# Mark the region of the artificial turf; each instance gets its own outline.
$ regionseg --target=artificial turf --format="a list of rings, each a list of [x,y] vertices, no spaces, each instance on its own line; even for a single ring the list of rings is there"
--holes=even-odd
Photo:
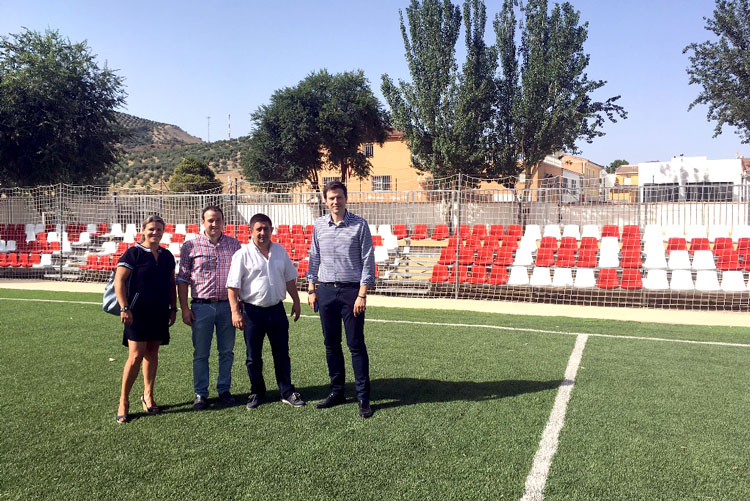
[[[165,412],[151,417],[139,410],[140,377],[131,395],[132,422],[118,426],[114,420],[125,355],[118,319],[89,304],[0,300],[0,377],[3,443],[0,453],[0,498],[19,499],[59,498],[80,499],[98,498],[377,499],[519,499],[576,338],[568,335],[524,331],[530,329],[750,343],[750,329],[710,328],[456,312],[368,308],[368,318],[401,322],[369,322],[365,330],[370,354],[374,416],[368,420],[358,419],[355,402],[330,409],[291,408],[278,401],[269,348],[263,355],[270,402],[251,412],[243,404],[249,390],[242,336],[237,336],[232,390],[239,398],[235,407],[223,407],[215,399],[207,412],[192,411],[192,351],[189,328],[179,323],[172,330],[172,342],[161,350],[155,398]],[[741,419],[750,409],[744,390],[750,364],[750,349],[592,337],[588,341],[546,491],[546,499],[665,499],[747,499],[748,459],[742,448],[749,438]],[[309,402],[326,397],[327,377],[319,322],[304,305],[305,316],[290,328],[293,382]],[[100,295],[0,290],[0,297],[28,298],[98,302]],[[507,326],[520,330],[497,330],[478,327],[442,326],[440,322]],[[215,382],[216,354],[211,355],[212,382]]]

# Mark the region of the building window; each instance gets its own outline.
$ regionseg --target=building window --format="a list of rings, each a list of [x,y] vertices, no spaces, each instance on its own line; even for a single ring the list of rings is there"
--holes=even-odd
[[[374,147],[373,143],[368,143],[363,145],[363,150],[365,157],[373,157],[374,153]]]
[[[728,202],[733,200],[733,188],[731,183],[713,182],[715,183],[705,182],[703,183],[688,183],[686,186],[686,201],[717,202]]]
[[[649,184],[644,184],[644,202],[674,202],[679,201],[679,187],[678,183]]]
[[[391,191],[391,176],[374,176],[372,182],[372,191]]]

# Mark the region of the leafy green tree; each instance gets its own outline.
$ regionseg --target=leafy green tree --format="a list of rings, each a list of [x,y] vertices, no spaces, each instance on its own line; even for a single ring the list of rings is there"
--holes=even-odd
[[[717,137],[722,131],[724,125],[736,127],[742,143],[750,143],[750,0],[717,0],[712,18],[704,18],[706,22],[706,30],[713,32],[719,40],[689,44],[682,53],[693,51],[689,57],[690,65],[686,70],[690,78],[689,83],[703,86],[697,98],[689,105],[689,110],[699,104],[708,105],[707,120],[717,122],[713,137]]]
[[[494,23],[500,62],[500,71],[497,77],[497,92],[495,127],[492,134],[495,143],[491,151],[496,174],[509,177],[509,184],[514,186],[519,174],[525,173],[528,186],[544,156],[560,150],[577,153],[576,142],[582,139],[589,142],[605,134],[601,129],[607,119],[614,122],[627,116],[625,110],[616,103],[620,96],[611,97],[602,102],[593,100],[591,95],[607,83],[601,80],[589,80],[586,71],[590,58],[582,49],[588,34],[588,23],[579,24],[580,14],[570,3],[555,4],[550,11],[547,0],[529,0],[522,10],[523,21],[516,20],[514,0],[505,0]],[[520,38],[520,47],[514,42]]]
[[[245,177],[253,182],[272,181],[298,183],[307,181],[316,187],[319,183],[319,171],[325,166],[337,168],[344,183],[351,175],[362,179],[370,175],[371,164],[360,148],[363,143],[384,143],[387,134],[388,116],[372,92],[362,71],[348,72],[333,75],[324,70],[310,74],[296,86],[275,91],[269,104],[261,106],[252,116],[256,126],[252,134],[248,151],[243,153],[241,161]]]
[[[610,173],[615,173],[618,168],[623,165],[628,165],[630,164],[627,160],[623,159],[617,159],[610,163],[607,168],[607,172]]]
[[[177,192],[199,192],[203,191],[216,190],[222,188],[222,183],[215,178],[215,174],[209,167],[207,163],[195,157],[186,157],[180,162],[168,184],[170,191]]]
[[[43,33],[27,30],[21,33],[0,37],[0,177],[2,184],[17,185],[46,184],[60,182],[78,183],[89,182],[117,161],[119,153],[118,145],[125,136],[125,129],[117,122],[115,109],[124,104],[126,94],[123,89],[122,80],[113,70],[98,65],[86,42],[74,43],[60,35],[58,31],[48,30]]]
[[[412,0],[406,11],[408,30],[404,20],[403,12],[399,10],[401,30],[407,62],[412,79],[411,83],[400,79],[397,86],[387,74],[382,75],[381,90],[391,109],[393,126],[403,131],[410,150],[412,163],[419,171],[430,172],[438,178],[456,172],[460,167],[451,163],[461,155],[452,138],[455,120],[457,93],[457,66],[455,56],[455,46],[459,36],[461,21],[461,11],[448,0]]]

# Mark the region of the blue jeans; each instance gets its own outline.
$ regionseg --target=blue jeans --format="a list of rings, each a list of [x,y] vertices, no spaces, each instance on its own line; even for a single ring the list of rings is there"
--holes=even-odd
[[[194,391],[197,396],[208,397],[209,375],[209,358],[214,329],[216,334],[219,364],[218,370],[217,389],[219,394],[230,391],[232,366],[234,357],[235,329],[232,324],[231,309],[228,301],[216,303],[191,303],[191,309],[195,317],[192,327],[192,338],[194,350],[193,361],[193,379]]]

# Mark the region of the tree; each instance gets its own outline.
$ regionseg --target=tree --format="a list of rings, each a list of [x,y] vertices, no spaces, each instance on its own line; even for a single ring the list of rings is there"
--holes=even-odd
[[[399,10],[401,31],[412,82],[399,81],[397,86],[387,74],[382,75],[382,92],[391,109],[393,126],[403,131],[411,153],[412,164],[420,171],[433,173],[437,178],[454,173],[460,167],[451,163],[458,157],[458,147],[451,144],[454,126],[457,88],[457,67],[455,57],[455,45],[458,40],[461,22],[460,10],[448,0],[426,0],[420,4],[419,0],[413,0],[406,10],[409,30],[404,22],[403,12]]]
[[[605,135],[601,130],[606,118],[613,122],[628,115],[616,102],[620,96],[611,97],[602,102],[592,100],[591,95],[607,83],[601,80],[589,80],[586,71],[590,58],[582,49],[587,36],[587,23],[579,25],[580,15],[569,3],[557,4],[549,11],[547,0],[531,0],[521,9],[524,19],[520,22],[516,20],[514,0],[505,0],[494,22],[500,65],[500,71],[496,79],[497,91],[495,126],[492,135],[495,141],[490,153],[497,175],[509,177],[507,184],[514,186],[520,173],[525,173],[528,187],[542,159],[555,151],[578,152],[576,142],[582,139],[590,143],[596,138]],[[520,47],[514,42],[520,38]]]
[[[252,116],[256,126],[250,141],[249,151],[243,155],[242,163],[245,176],[252,181],[308,182],[315,187],[319,185],[319,171],[324,167],[337,168],[344,183],[351,175],[361,179],[370,176],[371,165],[360,146],[365,143],[384,143],[389,123],[387,114],[372,92],[362,71],[347,72],[333,75],[324,70],[310,74],[296,86],[276,91],[271,98],[271,103],[260,107]]]
[[[610,163],[606,170],[607,170],[608,173],[615,173],[618,168],[623,165],[628,165],[630,164],[627,160],[623,159],[617,159]]]
[[[717,122],[713,137],[717,137],[722,131],[724,125],[736,127],[742,143],[750,143],[750,0],[717,0],[712,19],[704,18],[706,22],[705,29],[712,32],[718,37],[718,41],[707,41],[699,44],[693,43],[684,48],[683,53],[693,51],[689,57],[690,63],[687,72],[690,78],[689,83],[703,86],[697,98],[689,106],[689,111],[699,104],[708,104],[707,120]]]
[[[43,33],[27,30],[21,33],[0,37],[0,178],[3,184],[18,185],[44,184],[60,182],[78,183],[89,182],[118,160],[119,152],[118,144],[125,138],[125,129],[117,122],[115,109],[123,105],[125,98],[121,77],[105,66],[100,68],[85,41],[76,44],[62,37],[58,31],[48,30]]]
[[[175,169],[174,173],[168,184],[170,190],[174,192],[196,192],[216,190],[222,188],[222,183],[214,177],[215,175],[206,162],[194,157],[185,157]]]

